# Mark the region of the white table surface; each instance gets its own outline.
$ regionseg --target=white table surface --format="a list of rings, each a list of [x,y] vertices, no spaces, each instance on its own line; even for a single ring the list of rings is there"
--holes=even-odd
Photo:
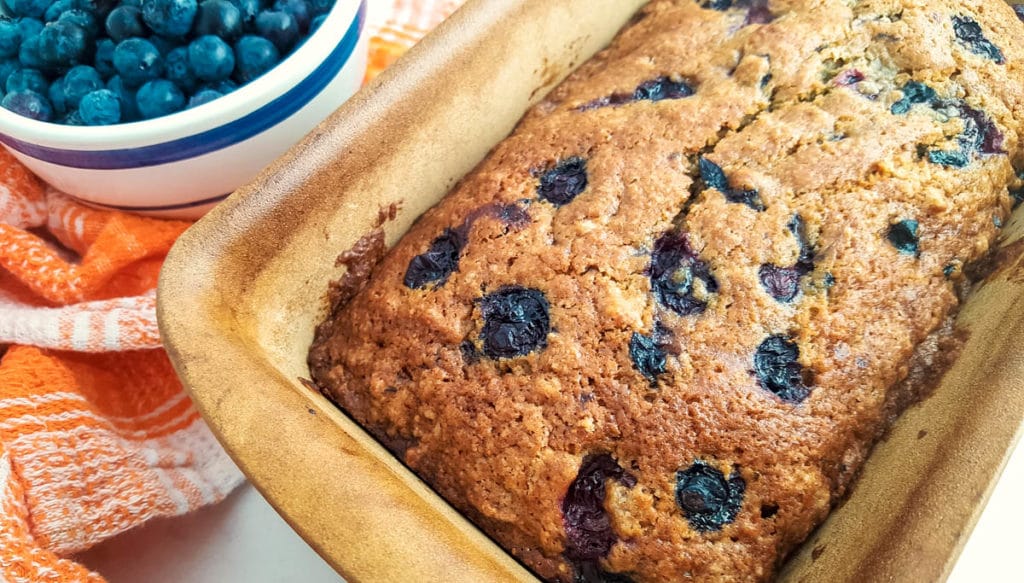
[[[113,539],[77,557],[82,562],[107,577],[110,583],[235,583],[338,583],[343,580],[297,536],[251,485],[245,484],[221,504],[184,517],[156,520]],[[1024,579],[1024,533],[1020,529],[1024,519],[1024,447],[1018,447],[1012,457],[949,579],[949,583],[1021,583]]]

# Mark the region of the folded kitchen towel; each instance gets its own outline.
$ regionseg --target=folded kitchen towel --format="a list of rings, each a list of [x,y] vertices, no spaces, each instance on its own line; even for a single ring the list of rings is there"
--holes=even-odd
[[[176,238],[189,226],[187,222],[160,220],[88,208],[43,184],[4,150],[0,149],[0,464],[0,583],[104,580],[66,557],[157,516],[179,515],[223,499],[243,479],[214,438],[179,383],[161,346],[155,316],[155,288],[161,263]],[[460,4],[460,0],[371,0],[371,45],[367,79],[372,78]]]

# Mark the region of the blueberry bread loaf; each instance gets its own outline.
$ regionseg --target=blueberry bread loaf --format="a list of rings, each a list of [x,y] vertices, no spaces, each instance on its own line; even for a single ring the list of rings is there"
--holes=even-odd
[[[896,0],[656,0],[645,7],[613,42],[531,110],[512,133],[381,261],[362,290],[321,324],[308,360],[317,385],[454,505],[544,579],[563,582],[764,581],[842,497],[879,434],[913,395],[906,379],[915,352],[955,311],[967,266],[984,256],[1012,206],[1024,111],[1024,26],[1002,1]]]

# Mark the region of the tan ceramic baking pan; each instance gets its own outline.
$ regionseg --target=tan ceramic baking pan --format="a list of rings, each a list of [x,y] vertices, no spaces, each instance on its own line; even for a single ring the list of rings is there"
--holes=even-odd
[[[358,426],[307,385],[306,355],[315,325],[325,315],[325,290],[344,270],[335,266],[336,256],[378,225],[382,209],[398,208],[383,228],[389,246],[510,130],[526,109],[576,66],[605,44],[641,4],[641,0],[477,0],[470,3],[272,167],[189,230],[170,253],[159,286],[159,316],[164,339],[178,372],[212,428],[253,483],[304,538],[350,582],[535,582],[535,578],[444,502]],[[972,298],[959,321],[971,334],[962,355],[932,397],[907,412],[875,451],[851,497],[786,565],[783,580],[825,582],[938,581],[948,573],[973,525],[1021,429],[1024,412],[1024,243],[1005,244],[1004,268]],[[1007,233],[1024,232],[1024,216],[1018,212]]]

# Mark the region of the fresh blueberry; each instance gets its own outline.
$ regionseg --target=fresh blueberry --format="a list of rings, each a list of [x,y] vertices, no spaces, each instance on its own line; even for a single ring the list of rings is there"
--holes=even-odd
[[[802,373],[803,369],[799,361],[799,346],[785,336],[779,335],[773,335],[765,339],[758,347],[754,356],[754,372],[761,388],[773,393],[785,402],[796,403],[802,402],[809,394],[810,390],[804,383]]]
[[[142,9],[143,0],[121,0],[119,5],[124,6],[130,6]]]
[[[148,81],[159,78],[163,72],[163,59],[155,46],[146,39],[136,38],[131,38],[117,44],[113,56],[114,66],[125,85],[129,87],[137,87]]]
[[[187,47],[178,47],[169,52],[166,56],[164,65],[166,78],[174,83],[186,93],[191,93],[195,91],[199,85],[199,81],[189,62]]]
[[[79,106],[79,103],[84,95],[100,89],[104,88],[104,84],[98,72],[92,67],[84,65],[80,65],[73,68],[64,76],[63,83],[66,102],[69,109],[73,109]]]
[[[42,19],[46,22],[53,22],[59,19],[62,14],[68,11],[72,10],[74,4],[73,0],[57,0],[51,3],[45,12]]]
[[[316,16],[312,18],[310,26],[310,34],[311,34],[320,28],[320,27],[327,18],[327,14],[322,14]]]
[[[448,228],[439,236],[433,240],[425,252],[414,257],[410,262],[404,277],[404,285],[411,289],[420,289],[432,284],[438,287],[444,285],[450,275],[458,269],[459,257],[467,241],[465,235],[458,230]]]
[[[543,293],[539,290],[513,286],[507,286],[481,298],[480,303],[484,323],[480,336],[483,354],[492,359],[512,358],[525,355],[546,347],[550,327],[549,304]]]
[[[0,93],[5,92],[6,82],[7,78],[13,73],[22,68],[21,63],[16,59],[9,58],[7,59],[0,59]]]
[[[160,56],[167,56],[168,53],[177,48],[185,41],[178,39],[171,38],[158,35],[152,35],[145,40],[151,41],[160,53]]]
[[[0,21],[0,58],[6,59],[17,55],[21,42],[21,30],[16,21],[3,17]]]
[[[142,18],[142,13],[140,9],[129,6],[119,6],[111,11],[108,15],[105,22],[105,29],[109,37],[116,42],[120,42],[128,38],[135,37],[142,37],[146,36],[146,28]]]
[[[294,45],[299,37],[299,28],[294,17],[290,13],[273,10],[264,10],[257,15],[255,22],[256,31],[261,36],[271,41],[282,54],[286,54]]]
[[[255,31],[255,19],[261,8],[260,0],[229,0],[239,11],[244,30]]]
[[[640,100],[659,101],[667,99],[679,99],[692,96],[694,94],[694,90],[691,85],[684,81],[674,81],[668,77],[664,76],[641,83],[634,92],[634,100]]]
[[[94,126],[115,124],[121,122],[121,111],[119,98],[111,90],[101,89],[87,94],[80,100],[79,113],[82,120],[86,125]]]
[[[24,40],[38,35],[44,28],[44,23],[36,18],[24,17],[17,20],[17,24],[21,33],[21,38]]]
[[[64,115],[68,112],[67,99],[64,89],[64,79],[62,76],[51,83],[48,89],[48,98],[54,110],[57,115]]]
[[[212,83],[204,84],[199,87],[199,90],[210,90],[215,91],[223,95],[226,95],[238,89],[238,85],[229,79],[222,80]]]
[[[108,79],[118,73],[113,64],[113,56],[116,45],[110,38],[104,38],[97,41],[94,59],[94,67],[104,79]]]
[[[667,232],[655,242],[648,274],[655,297],[660,304],[682,316],[696,315],[703,312],[707,306],[707,297],[718,291],[718,283],[712,275],[708,264],[700,259],[690,246],[688,238],[685,234]],[[697,289],[698,281],[703,289]]]
[[[691,527],[698,532],[713,532],[734,521],[742,506],[745,490],[745,482],[735,467],[728,478],[718,469],[697,459],[690,467],[676,472],[676,501]]]
[[[1015,4],[1013,7],[1016,14],[1019,19],[1024,23],[1024,5],[1019,4]]]
[[[40,36],[25,37],[19,49],[18,59],[22,67],[41,69],[48,66],[42,59],[40,53]]]
[[[312,14],[309,6],[305,0],[276,0],[273,5],[273,10],[284,12],[291,14],[299,28],[300,33],[303,34],[309,29]]]
[[[959,42],[971,52],[991,60],[998,64],[1004,64],[1005,60],[1002,51],[984,36],[981,26],[972,18],[964,16],[953,16],[952,20],[955,35]]]
[[[93,13],[87,11],[80,8],[74,8],[64,12],[58,17],[57,21],[72,24],[81,27],[90,43],[94,42],[101,32],[99,23]]]
[[[919,244],[919,225],[918,221],[910,219],[905,219],[891,225],[888,231],[887,236],[888,241],[901,253],[916,256],[920,255]]]
[[[39,121],[50,121],[53,117],[53,110],[51,105],[45,97],[33,91],[22,91],[7,93],[0,103],[1,106],[20,115]]]
[[[199,4],[198,13],[193,33],[195,36],[214,35],[219,36],[228,43],[232,43],[242,35],[242,17],[238,8],[228,0],[204,0]]]
[[[45,76],[39,71],[34,69],[20,69],[11,73],[6,80],[5,89],[7,93],[28,91],[32,91],[41,94],[45,94],[48,90],[49,83]]]
[[[188,48],[188,63],[198,79],[208,82],[214,82],[228,78],[235,67],[235,58],[231,47],[220,38],[212,35],[205,35],[191,42]]]
[[[85,30],[80,26],[71,22],[59,20],[56,22],[47,24],[39,34],[38,39],[38,54],[43,63],[52,69],[67,69],[88,59],[91,47],[91,40]]]
[[[236,64],[235,79],[242,84],[247,83],[259,77],[276,65],[280,59],[280,53],[274,44],[262,37],[249,35],[241,38],[234,46]]]
[[[571,157],[560,161],[552,168],[541,175],[537,191],[540,198],[549,202],[557,207],[570,203],[588,187],[588,178],[586,164],[586,160],[579,157]]]
[[[139,89],[136,95],[136,103],[141,116],[145,119],[153,119],[174,113],[184,108],[185,102],[185,97],[179,88],[171,82],[165,79],[157,79],[143,84]]]
[[[935,104],[938,100],[935,90],[923,83],[915,81],[912,81],[905,84],[902,89],[903,97],[898,101],[892,105],[890,109],[893,114],[899,115],[908,113],[913,105],[918,104]]]
[[[172,37],[184,37],[192,28],[198,9],[197,0],[143,0],[142,8],[143,20],[150,29],[157,34]]]
[[[52,0],[3,0],[4,4],[11,15],[21,17],[42,18],[49,7]]]
[[[72,8],[79,9],[95,15],[101,19],[105,18],[109,11],[119,4],[135,4],[132,2],[117,2],[117,0],[72,0]]]
[[[729,203],[743,204],[759,212],[764,211],[765,207],[760,197],[758,189],[735,189],[729,186],[728,181],[721,167],[707,158],[701,156],[698,161],[699,172],[706,187],[720,191]]]
[[[629,355],[635,369],[654,384],[658,376],[666,372],[666,354],[653,337],[634,332],[631,337],[629,345]]]
[[[308,0],[308,3],[311,13],[315,15],[325,15],[330,11],[336,0]]]
[[[71,126],[82,126],[86,125],[84,121],[81,118],[80,112],[77,110],[70,110],[64,117],[60,118],[58,122],[62,125]]]
[[[627,487],[633,487],[636,483],[635,478],[629,474],[608,454],[589,455],[583,460],[576,477],[570,485],[562,502],[563,524],[566,535],[566,545],[565,556],[573,561],[593,561],[606,556],[618,539],[604,505],[606,494],[606,480],[615,479]]]
[[[198,91],[190,97],[187,107],[189,109],[211,102],[223,96],[221,93],[210,89],[204,89]]]
[[[786,303],[792,301],[799,292],[800,278],[814,270],[813,256],[815,252],[807,237],[805,225],[801,216],[798,214],[793,216],[788,226],[789,230],[793,233],[797,240],[800,250],[796,263],[792,266],[784,267],[768,264],[762,265],[759,270],[759,278],[762,285],[773,298],[780,302]]]
[[[107,81],[107,89],[111,90],[117,97],[120,103],[121,111],[121,118],[122,122],[128,122],[135,121],[141,118],[136,102],[136,91],[132,88],[126,87],[119,75],[115,75]]]

